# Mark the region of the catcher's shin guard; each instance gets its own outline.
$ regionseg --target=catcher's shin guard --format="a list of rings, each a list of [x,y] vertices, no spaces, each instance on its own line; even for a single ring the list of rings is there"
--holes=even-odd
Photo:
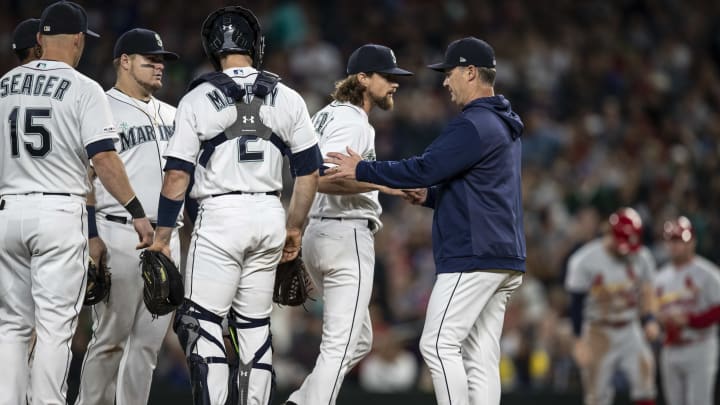
[[[223,342],[219,340],[200,326],[200,319],[220,325],[222,324],[222,318],[201,307],[192,301],[185,299],[183,303],[177,310],[173,327],[185,352],[190,374],[194,405],[210,405],[210,396],[208,386],[208,364],[215,363],[227,363],[226,354]],[[223,353],[224,357],[204,357],[194,351],[200,337],[218,346]]]
[[[259,362],[269,349],[272,357],[272,336],[269,330],[270,318],[252,318],[244,316],[231,309],[228,318],[228,329],[232,343],[232,348],[238,361],[234,364],[230,364],[229,387],[227,404],[239,404],[244,405],[248,403],[248,398],[250,375],[253,368],[258,369],[265,370],[271,373],[271,389],[268,404],[272,403],[272,400],[275,388],[275,374],[271,364]],[[265,342],[258,348],[250,362],[244,363],[239,355],[238,336],[238,329],[245,329],[258,328],[263,327],[268,328],[268,336]]]

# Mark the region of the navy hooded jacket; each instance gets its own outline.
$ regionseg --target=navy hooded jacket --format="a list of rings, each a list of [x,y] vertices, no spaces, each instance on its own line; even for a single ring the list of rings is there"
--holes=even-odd
[[[437,273],[442,273],[497,269],[525,271],[526,248],[524,234],[521,189],[521,137],[523,124],[518,115],[512,111],[509,101],[501,95],[476,99],[464,106],[461,113],[450,122],[439,137],[430,144],[422,155],[399,161],[361,161],[356,168],[356,180],[400,188],[429,188],[425,206],[434,208],[433,229],[433,250]]]

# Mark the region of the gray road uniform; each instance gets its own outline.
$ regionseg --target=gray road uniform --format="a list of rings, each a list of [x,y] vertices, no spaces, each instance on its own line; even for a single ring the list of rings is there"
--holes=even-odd
[[[659,301],[661,314],[676,311],[689,314],[689,324],[682,328],[666,328],[663,348],[660,359],[660,368],[666,402],[670,405],[711,405],[718,364],[718,327],[716,322],[712,322],[713,312],[720,310],[720,269],[704,258],[696,255],[691,262],[679,268],[671,263],[663,266],[655,281],[655,290]]]
[[[655,372],[653,356],[641,326],[639,308],[641,296],[640,289],[643,282],[652,282],[655,270],[655,263],[648,249],[643,247],[636,253],[621,259],[609,253],[600,238],[588,243],[570,257],[565,289],[574,293],[587,292],[583,314],[584,323],[582,330],[583,338],[587,339],[593,351],[592,363],[581,371],[586,404],[610,405],[614,396],[612,377],[617,368],[622,370],[631,384],[631,398],[636,399],[655,398]]]

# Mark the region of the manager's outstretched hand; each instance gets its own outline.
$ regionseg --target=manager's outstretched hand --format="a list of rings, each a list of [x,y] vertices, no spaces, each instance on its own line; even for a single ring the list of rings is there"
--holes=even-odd
[[[330,163],[338,166],[324,170],[328,180],[343,179],[347,179],[356,180],[356,168],[358,164],[363,158],[348,146],[347,149],[348,155],[337,152],[329,152],[324,160],[325,163]]]

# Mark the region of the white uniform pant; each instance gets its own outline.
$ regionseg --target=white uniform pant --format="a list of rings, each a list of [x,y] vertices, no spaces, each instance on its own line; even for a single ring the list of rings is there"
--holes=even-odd
[[[200,205],[188,254],[185,282],[185,297],[205,309],[223,318],[227,316],[230,308],[242,316],[258,319],[268,318],[271,314],[275,271],[281,257],[286,235],[284,207],[276,196],[260,194],[256,195],[230,195],[205,199]],[[269,325],[254,328],[238,329],[238,345],[240,360],[244,363],[251,362],[256,352],[270,337]],[[224,404],[228,394],[229,369],[227,364],[211,363],[208,367],[207,382],[211,404],[216,405]],[[255,368],[250,372],[247,405],[268,405],[270,396],[272,376],[269,371]],[[225,353],[212,343],[201,336],[192,352],[203,357],[225,357]],[[223,342],[222,326],[202,319],[199,325],[220,342]],[[266,364],[272,364],[272,350],[267,350],[259,361]]]
[[[345,375],[371,350],[372,328],[368,307],[372,292],[375,260],[374,249],[374,238],[366,220],[321,220],[313,219],[307,227],[303,241],[303,259],[313,280],[323,297],[323,326],[320,353],[312,372],[307,376],[300,388],[290,396],[288,400],[300,405],[323,404],[334,405]]]
[[[2,197],[0,218],[0,405],[24,405],[29,382],[34,403],[46,405],[66,405],[67,381],[71,358],[71,343],[84,298],[88,258],[87,233],[87,217],[84,198],[35,194]],[[28,373],[28,353],[33,327],[38,335],[32,368]]]
[[[420,349],[430,371],[438,405],[494,405],[500,403],[501,389],[499,368],[500,356],[500,342],[506,307],[511,295],[522,283],[523,273],[503,270],[481,270],[483,271],[438,274],[428,305],[425,323],[420,342]]]
[[[706,340],[690,343],[680,346],[664,346],[660,358],[660,368],[664,391],[665,400],[668,405],[712,405],[717,371],[718,341],[715,336],[711,336]]]
[[[157,361],[157,357],[172,317],[172,313],[154,319],[143,303],[143,283],[139,266],[139,251],[134,248],[139,239],[131,223],[123,224],[106,220],[100,212],[97,216],[98,233],[108,248],[108,265],[112,274],[112,284],[109,299],[91,307],[93,323],[93,334],[88,346],[82,368],[77,405],[114,405],[146,404],[149,396],[153,374]],[[170,246],[174,262],[180,264],[180,248],[178,231],[174,229]]]

